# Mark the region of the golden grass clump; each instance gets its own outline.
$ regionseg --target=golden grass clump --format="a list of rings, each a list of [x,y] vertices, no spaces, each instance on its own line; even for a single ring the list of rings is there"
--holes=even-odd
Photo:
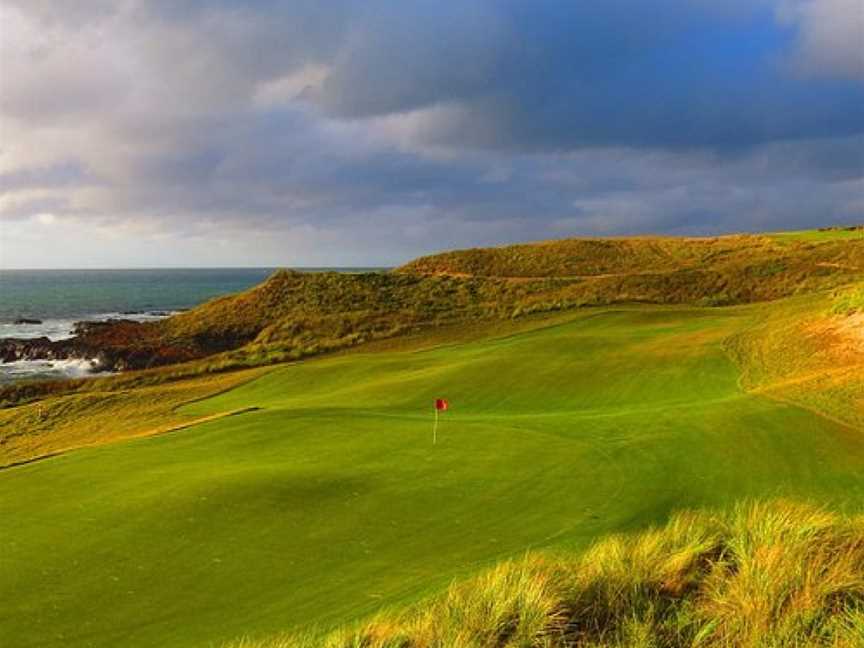
[[[838,292],[833,305],[832,312],[839,315],[851,315],[857,313],[864,312],[864,285],[859,284]]]
[[[452,585],[444,594],[404,612],[385,614],[357,628],[341,630],[323,637],[286,636],[260,641],[245,638],[225,648],[792,648],[815,647],[850,648],[864,646],[864,517],[849,517],[804,504],[777,501],[740,506],[727,513],[687,512],[676,515],[666,526],[634,535],[617,535],[602,540],[578,556],[536,554],[504,563],[472,579]]]
[[[705,597],[699,609],[700,615],[714,624],[712,638],[737,641],[730,645],[759,646],[761,637],[771,637],[775,645],[835,645],[843,636],[842,628],[848,625],[850,631],[858,630],[858,645],[864,645],[864,627],[861,623],[864,599],[864,520],[846,521],[833,514],[805,506],[788,504],[782,507],[761,504],[738,510],[731,520],[727,544],[730,562],[718,564],[706,577],[703,587]],[[800,643],[804,638],[811,644]]]

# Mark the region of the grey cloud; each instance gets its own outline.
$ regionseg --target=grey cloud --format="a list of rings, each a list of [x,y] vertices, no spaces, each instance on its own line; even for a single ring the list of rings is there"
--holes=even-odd
[[[486,5],[491,17],[475,12],[466,18],[456,12],[424,6],[425,11],[400,12],[383,26],[368,22],[361,38],[347,39],[320,94],[320,104],[334,116],[359,118],[443,106],[452,108],[431,113],[417,133],[421,143],[452,147],[502,148],[517,151],[558,151],[600,146],[736,149],[782,139],[836,136],[864,131],[864,85],[828,78],[802,79],[777,66],[777,48],[766,52],[759,43],[778,37],[770,32],[774,25],[753,8],[750,17],[717,15],[698,3],[660,0],[650,3],[618,0],[597,4],[542,0],[534,3],[502,2]],[[805,19],[803,25],[823,24],[825,20]],[[805,48],[812,29],[804,27]],[[485,30],[474,26],[475,21],[491,26]]]
[[[780,7],[780,16],[797,27],[800,33],[797,48],[797,63],[801,70],[810,74],[820,74],[829,73],[842,77],[864,80],[864,4],[859,0],[791,0]]]
[[[813,57],[826,46],[799,39],[789,44],[770,13],[776,2],[737,3],[719,12],[703,0],[612,0],[602,3],[489,1],[446,6],[430,2],[188,2],[65,3],[5,1],[1,6],[17,15],[38,46],[30,49],[9,38],[16,60],[7,59],[0,95],[5,144],[0,152],[0,217],[20,220],[46,210],[85,228],[151,224],[169,236],[207,238],[229,229],[238,236],[301,237],[350,256],[412,254],[438,248],[587,233],[669,232],[696,233],[818,225],[862,219],[859,181],[864,175],[864,117],[860,111],[864,85]],[[797,75],[783,62],[806,51],[811,68]],[[294,78],[310,66],[321,73],[304,88]],[[794,25],[822,19],[787,13]],[[285,82],[288,92],[261,95]]]
[[[835,79],[807,80],[786,74],[774,64],[777,50],[764,51],[759,42],[776,38],[770,22],[754,8],[748,16],[740,5],[734,18],[692,0],[609,0],[601,4],[542,0],[528,4],[510,0],[449,5],[420,0],[409,3],[295,3],[253,2],[133,3],[113,16],[98,2],[86,27],[77,26],[75,35],[88,43],[78,51],[79,64],[43,64],[35,86],[31,74],[17,73],[4,94],[6,109],[33,115],[46,110],[55,119],[62,106],[97,111],[128,102],[127,111],[205,112],[248,105],[257,85],[284,77],[312,62],[330,69],[322,86],[306,94],[332,117],[357,119],[443,106],[454,108],[431,115],[418,132],[419,143],[538,151],[624,145],[649,147],[730,149],[783,139],[823,137],[864,131],[864,85]],[[786,19],[802,26],[799,49],[831,55],[832,35],[845,23],[842,9],[858,0],[827,0],[829,9],[818,11],[812,3],[785,10]],[[79,23],[82,11],[42,2],[40,16]],[[116,39],[141,45],[137,50],[101,48],[113,32]],[[123,72],[138,74],[132,89],[116,85]]]
[[[44,167],[30,168],[22,168],[0,174],[0,193],[20,189],[37,188],[50,188],[78,186],[94,182],[94,180],[79,163],[72,161],[66,161]]]

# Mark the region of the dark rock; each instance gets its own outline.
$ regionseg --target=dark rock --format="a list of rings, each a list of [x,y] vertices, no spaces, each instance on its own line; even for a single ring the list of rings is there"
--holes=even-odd
[[[53,341],[46,337],[26,339],[22,338],[12,338],[0,339],[0,362],[12,362],[20,360],[53,360],[72,359],[91,360],[93,373],[122,371],[154,367],[182,362],[201,357],[211,351],[196,343],[179,345],[165,338],[156,322],[143,322],[127,319],[113,318],[105,321],[83,321],[75,323],[72,337]]]
[[[30,318],[19,318],[14,321],[14,325],[39,325],[43,323],[42,320]]]
[[[93,372],[111,372],[121,370],[121,367],[118,367],[118,359],[116,355],[110,351],[102,350],[97,353]]]
[[[47,336],[37,338],[10,338],[0,339],[0,360],[5,363],[21,360],[39,360],[44,359],[49,360],[64,359],[69,357],[62,344],[52,342]]]
[[[116,318],[108,318],[110,319],[98,321],[83,321],[75,322],[73,326],[73,335],[78,336],[85,336],[97,333],[101,331],[110,329],[120,324],[137,325],[140,323],[134,320]]]

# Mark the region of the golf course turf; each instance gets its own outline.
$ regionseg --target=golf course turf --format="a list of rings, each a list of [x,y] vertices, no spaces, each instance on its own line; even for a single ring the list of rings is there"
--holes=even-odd
[[[721,309],[629,307],[576,311],[567,321],[511,335],[405,351],[356,352],[280,366],[249,383],[182,408],[184,414],[203,417],[228,411],[246,411],[175,432],[84,449],[0,471],[0,516],[9,531],[0,538],[0,635],[19,648],[74,646],[215,646],[239,636],[262,636],[286,630],[322,630],[417,600],[500,560],[535,548],[580,549],[608,532],[637,530],[663,521],[680,508],[724,507],[748,498],[786,497],[811,500],[844,510],[864,503],[864,435],[805,409],[742,391],[738,371],[724,349],[724,340],[747,326],[762,305]],[[441,416],[437,445],[432,446],[432,404],[435,397],[447,398],[452,409]]]

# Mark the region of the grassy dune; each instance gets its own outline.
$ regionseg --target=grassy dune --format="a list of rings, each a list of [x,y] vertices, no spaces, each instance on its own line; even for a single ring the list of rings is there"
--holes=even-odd
[[[232,390],[181,408],[177,413],[191,419],[251,408],[255,409],[172,433],[95,447],[0,471],[0,520],[15,520],[14,531],[1,534],[0,634],[17,638],[15,646],[206,646],[243,636],[264,637],[289,630],[325,630],[389,607],[402,608],[525,550],[579,551],[607,533],[635,531],[664,522],[680,508],[727,507],[741,500],[778,497],[813,500],[836,509],[858,510],[864,500],[864,437],[857,431],[794,404],[742,391],[739,370],[726,353],[727,340],[763,320],[765,305],[718,309],[635,307],[582,311],[559,317],[552,326],[426,348],[355,353],[281,367]],[[438,446],[431,447],[431,398],[447,396],[453,407],[441,423]]]
[[[325,638],[277,637],[262,641],[239,640],[228,648],[400,648],[466,648],[480,646],[568,648],[790,648],[824,646],[853,648],[864,645],[864,518],[844,518],[815,508],[782,502],[740,506],[727,513],[678,513],[664,527],[632,536],[613,536],[598,542],[582,555],[539,554],[503,563],[478,577],[452,585],[446,593],[400,614],[385,614],[355,630],[342,630]]]
[[[723,305],[745,304],[822,291],[864,280],[864,238],[825,237],[815,240],[742,235],[711,238],[574,239],[451,252],[420,258],[390,273],[348,275],[335,273],[311,274],[280,272],[250,291],[216,300],[162,323],[160,335],[168,348],[225,351],[219,367],[258,365],[300,358],[443,326],[519,318],[530,314],[566,311],[581,307],[627,303]]]
[[[862,299],[862,284],[840,291],[784,301],[762,310],[754,325],[728,339],[727,348],[742,370],[742,384],[751,391],[800,405],[859,429],[864,429],[864,303]]]
[[[743,281],[760,277],[765,287],[779,296],[781,290],[796,287],[788,283],[791,278],[817,279],[838,271],[860,275],[864,251],[864,230],[854,231],[811,231],[780,233],[772,235],[736,235],[700,238],[660,237],[568,239],[494,247],[450,251],[419,258],[397,269],[398,273],[413,275],[446,275],[480,277],[509,277],[528,278],[551,277],[608,278],[612,276],[670,274],[683,271],[714,272]]]

